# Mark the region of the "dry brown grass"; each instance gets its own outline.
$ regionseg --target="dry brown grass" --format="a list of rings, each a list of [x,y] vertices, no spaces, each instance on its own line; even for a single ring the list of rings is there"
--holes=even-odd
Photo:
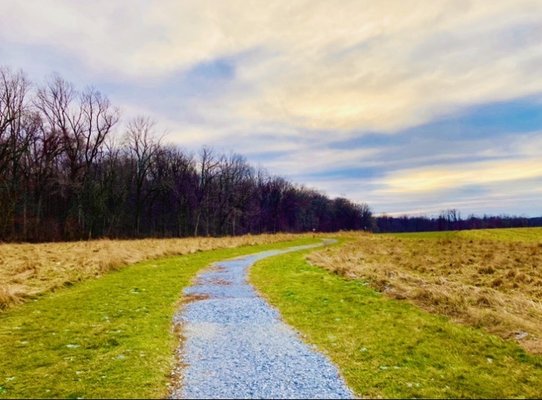
[[[279,242],[302,237],[301,235],[285,234],[273,235],[250,235],[235,237],[213,238],[153,239],[133,240],[100,240],[80,242],[32,244],[0,244],[0,311],[13,305],[21,303],[36,296],[63,286],[69,286],[76,282],[93,277],[98,277],[108,272],[136,262],[167,256],[182,255],[200,251]]]
[[[377,235],[357,235],[354,240],[341,247],[330,248],[313,253],[308,257],[312,263],[349,277],[367,280],[377,289],[396,299],[405,299],[431,312],[448,316],[459,322],[485,329],[502,337],[517,340],[526,350],[542,355],[542,234],[540,240],[516,241],[470,237],[464,234],[420,237]]]

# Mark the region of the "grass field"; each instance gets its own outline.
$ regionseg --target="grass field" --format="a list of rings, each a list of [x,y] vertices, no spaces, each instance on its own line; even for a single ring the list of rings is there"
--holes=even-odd
[[[157,398],[166,396],[178,340],[172,330],[172,317],[181,297],[181,291],[200,269],[215,261],[262,250],[309,243],[316,240],[307,238],[294,241],[216,250],[143,262],[109,273],[98,279],[90,279],[12,308],[0,314],[0,397],[13,398],[65,398],[69,397],[114,398]]]
[[[526,229],[503,229],[470,231],[374,235],[362,234],[353,236],[353,240],[341,247],[314,252],[308,259],[313,263],[344,276],[368,281],[373,287],[393,298],[409,301],[431,312],[450,317],[456,321],[476,327],[481,327],[504,338],[516,340],[528,351],[538,354],[542,352],[542,228]]]
[[[395,236],[403,238],[422,239],[440,239],[451,238],[482,239],[517,242],[538,243],[542,243],[542,228],[538,227],[534,228],[517,228],[495,229],[485,229],[454,231],[428,232],[411,233],[389,234],[384,234],[387,236]]]
[[[542,397],[542,357],[529,354],[516,344],[471,327],[456,324],[441,316],[434,315],[404,301],[392,299],[376,291],[360,279],[349,279],[308,263],[304,254],[296,253],[261,261],[252,268],[250,279],[264,296],[279,309],[285,320],[300,331],[307,340],[325,352],[337,364],[346,380],[359,396],[392,398],[405,397],[464,397],[479,398]],[[342,246],[324,250],[323,254],[335,254],[344,251]]]
[[[100,240],[80,242],[34,244],[0,244],[0,311],[33,298],[44,293],[91,278],[101,276],[108,272],[140,261],[162,257],[195,253],[201,251],[278,242],[293,239],[300,236],[284,234],[264,235],[215,238],[154,239],[134,240]]]
[[[258,263],[251,271],[251,280],[292,325],[334,360],[357,395],[375,397],[542,397],[542,365],[541,348],[542,229],[501,230],[425,233],[391,235],[339,234],[342,243],[316,251],[279,256]],[[320,240],[311,236],[285,235],[266,235],[235,238],[108,241],[30,245],[0,245],[0,307],[6,308],[0,314],[0,397],[166,397],[178,338],[172,330],[172,316],[179,304],[182,290],[200,269],[215,261],[267,249],[308,243]]]

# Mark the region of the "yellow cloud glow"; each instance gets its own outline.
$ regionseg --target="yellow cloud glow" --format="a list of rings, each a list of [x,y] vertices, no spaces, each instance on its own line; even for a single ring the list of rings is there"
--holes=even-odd
[[[447,189],[453,189],[473,185],[484,185],[537,178],[542,178],[542,159],[530,159],[518,161],[495,161],[479,163],[470,163],[445,167],[428,167],[416,169],[404,170],[398,173],[390,175],[382,180],[384,187],[380,193],[394,194],[441,191]]]
[[[393,131],[425,122],[461,106],[522,96],[542,90],[542,40],[542,1],[536,0],[481,0],[413,0],[379,1],[343,0],[338,3],[325,0],[280,1],[210,0],[143,2],[136,1],[112,2],[106,0],[89,2],[28,0],[0,2],[0,15],[6,15],[0,27],[0,40],[7,42],[55,46],[76,55],[84,64],[97,71],[140,81],[165,76],[172,72],[188,69],[199,63],[256,49],[261,50],[261,55],[237,65],[236,79],[247,91],[226,93],[222,112],[246,121],[277,123],[315,129]]]

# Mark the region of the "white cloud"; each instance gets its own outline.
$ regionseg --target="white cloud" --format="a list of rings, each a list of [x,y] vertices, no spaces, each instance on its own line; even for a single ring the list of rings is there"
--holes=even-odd
[[[304,145],[293,151],[285,154],[268,163],[269,168],[283,175],[290,176],[294,175],[297,176],[308,174],[320,173],[332,170],[355,168],[361,163],[364,158],[382,153],[377,149],[370,149],[364,148],[348,149],[339,151],[320,147]]]
[[[355,201],[368,203],[377,215],[384,214],[395,216],[408,215],[437,215],[443,210],[454,208],[460,210],[464,216],[472,213],[480,215],[489,214],[540,215],[540,201],[542,194],[540,187],[541,178],[525,179],[509,182],[488,182],[477,185],[472,192],[464,191],[464,187],[451,187],[446,190],[422,193],[418,192],[411,192],[391,193],[381,190],[382,185],[379,178],[369,179],[363,179],[352,177],[333,179],[326,178],[305,180],[309,186],[321,188],[325,186],[327,195],[336,196],[345,196]]]
[[[538,158],[533,159],[494,161],[464,163],[460,165],[434,166],[399,171],[381,179],[384,188],[380,193],[387,194],[396,194],[423,193],[455,189],[471,185],[485,185],[537,178],[542,179],[542,160]]]
[[[284,124],[313,129],[392,131],[424,122],[458,107],[478,102],[498,100],[525,95],[542,90],[542,77],[537,73],[542,65],[542,2],[526,0],[470,1],[354,1],[344,0],[339,3],[324,1],[207,1],[113,2],[33,1],[5,1],[0,4],[0,14],[7,16],[0,28],[0,38],[5,42],[54,46],[74,54],[88,67],[99,73],[107,73],[126,79],[151,79],[210,60],[257,48],[264,49],[267,56],[247,61],[239,67],[237,79],[254,90],[241,93],[231,92],[224,102],[224,111],[244,120]]]
[[[154,3],[143,0],[72,2],[71,0],[0,1],[0,54],[10,54],[9,48],[45,49],[78,60],[77,71],[106,85],[161,87],[199,64],[229,56],[236,64],[233,82],[209,97],[179,98],[175,111],[166,111],[146,96],[121,96],[112,99],[125,110],[127,116],[139,113],[151,114],[170,133],[169,138],[193,150],[204,143],[248,155],[255,162],[263,153],[281,152],[264,165],[273,172],[287,175],[300,182],[325,188],[332,195],[344,195],[396,212],[435,208],[448,204],[442,194],[459,190],[466,185],[481,185],[504,204],[514,204],[506,199],[502,183],[519,194],[508,194],[508,199],[528,199],[539,194],[525,183],[540,176],[541,137],[539,132],[519,135],[512,144],[484,138],[456,141],[454,149],[438,145],[438,131],[434,142],[427,141],[422,152],[414,144],[384,148],[331,149],[330,142],[345,140],[368,132],[390,133],[431,121],[472,105],[517,98],[542,92],[542,0],[162,0]],[[311,174],[342,168],[381,168],[383,177],[360,179],[312,179]],[[505,161],[475,162],[459,165],[462,157],[497,157]],[[483,199],[463,198],[455,193],[453,200],[474,206]],[[51,69],[63,73],[63,60],[48,60]],[[457,161],[458,167],[451,172],[448,165]],[[28,66],[36,61],[29,53]],[[190,121],[184,119],[186,115],[197,116]]]

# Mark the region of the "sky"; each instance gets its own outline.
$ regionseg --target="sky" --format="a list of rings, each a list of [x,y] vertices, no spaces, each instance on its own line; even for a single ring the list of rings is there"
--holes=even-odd
[[[371,0],[311,1],[291,0],[218,0],[104,1],[0,0],[0,65],[23,70],[38,84],[55,72],[82,88],[91,84],[103,92],[121,109],[124,120],[140,114],[152,117],[167,134],[167,140],[195,153],[205,144],[225,153],[241,153],[254,165],[327,194],[368,203],[376,214],[434,215],[453,207],[462,213],[542,216],[542,0]]]

